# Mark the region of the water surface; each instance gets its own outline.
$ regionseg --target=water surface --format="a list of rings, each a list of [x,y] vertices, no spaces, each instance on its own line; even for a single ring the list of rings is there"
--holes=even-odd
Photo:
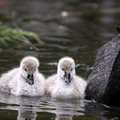
[[[3,21],[3,24],[14,28],[16,27],[14,23],[16,23],[18,27],[23,29],[32,31],[38,34],[42,41],[42,44],[37,44],[34,39],[30,39],[32,43],[36,45],[40,50],[39,52],[35,51],[32,47],[25,47],[19,48],[15,47],[4,48],[0,45],[2,50],[0,52],[0,74],[4,73],[11,69],[19,66],[20,61],[23,57],[27,55],[31,55],[36,56],[40,60],[41,64],[38,70],[46,76],[56,73],[58,61],[61,57],[65,56],[69,56],[74,58],[76,65],[76,74],[83,77],[85,81],[91,72],[94,61],[95,56],[99,48],[105,43],[110,40],[117,35],[115,26],[116,27],[120,19],[119,13],[120,13],[118,0],[114,1],[114,0],[109,1],[107,0],[102,1],[98,0],[66,0],[62,1],[58,0],[2,0],[0,2],[0,20]],[[80,100],[61,100],[53,99],[49,96],[39,97],[17,97],[4,92],[0,92],[0,120],[12,120],[16,119],[21,120],[35,120],[44,119],[42,120],[50,119],[63,120],[61,119],[70,120],[75,120],[79,119],[84,120],[113,120],[120,119],[120,110],[118,109],[108,108],[103,105],[94,103],[95,102],[82,99]]]

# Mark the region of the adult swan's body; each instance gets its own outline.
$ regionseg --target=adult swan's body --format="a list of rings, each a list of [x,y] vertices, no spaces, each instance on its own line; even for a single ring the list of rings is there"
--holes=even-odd
[[[96,57],[96,58],[92,73],[90,75],[88,78],[86,90],[86,99],[93,99],[97,101],[105,104],[111,106],[116,106],[120,107],[120,95],[119,97],[120,91],[120,34],[114,38],[109,42],[104,45],[100,48]]]

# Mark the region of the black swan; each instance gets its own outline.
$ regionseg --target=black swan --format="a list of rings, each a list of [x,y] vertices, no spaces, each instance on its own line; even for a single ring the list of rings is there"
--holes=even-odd
[[[119,33],[118,35],[101,47],[99,50],[95,60],[95,64],[94,64],[92,73],[89,76],[87,82],[87,86],[85,91],[86,97],[84,98],[89,99],[93,99],[96,101],[107,105],[112,106],[120,107],[120,95],[119,97],[120,91],[120,35]],[[120,33],[120,26],[117,26],[117,31]]]

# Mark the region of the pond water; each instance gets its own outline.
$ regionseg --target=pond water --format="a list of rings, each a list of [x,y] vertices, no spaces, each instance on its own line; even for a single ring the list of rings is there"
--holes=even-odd
[[[31,55],[35,56],[40,60],[41,64],[38,70],[46,76],[56,73],[58,61],[61,57],[66,56],[73,57],[76,63],[76,71],[77,75],[81,76],[86,80],[92,70],[94,59],[98,49],[105,43],[110,40],[117,35],[116,30],[116,26],[120,20],[120,8],[119,10],[120,2],[117,0],[103,0],[66,0],[62,1],[58,0],[0,0],[0,20],[4,24],[14,28],[14,23],[16,23],[18,27],[23,29],[32,31],[38,34],[42,41],[42,44],[37,44],[34,39],[30,41],[35,44],[40,50],[39,52],[35,51],[32,47],[24,47],[20,48],[14,47],[5,48],[3,49],[1,45],[0,54],[0,74],[4,73],[13,68],[19,66],[20,61],[23,57],[27,55]],[[53,99],[49,96],[37,97],[17,97],[0,91],[0,120],[12,120],[16,119],[21,120],[36,120],[40,119],[47,120],[45,119],[68,120],[75,120],[79,119],[84,120],[113,120],[120,119],[120,109],[109,108],[103,105],[94,103],[93,101],[83,100],[85,99],[77,100],[59,100]]]

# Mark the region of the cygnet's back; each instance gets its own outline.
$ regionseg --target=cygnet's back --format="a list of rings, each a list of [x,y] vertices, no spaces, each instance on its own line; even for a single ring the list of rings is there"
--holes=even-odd
[[[44,76],[40,73],[38,72],[39,62],[37,58],[30,56],[26,56],[28,57],[23,58],[20,64],[20,67],[18,68],[13,69],[9,71],[8,72],[3,74],[0,79],[0,86],[1,90],[9,92],[15,95],[19,95],[36,96],[40,96],[44,95]]]
[[[84,92],[86,84],[86,83],[82,78],[75,75],[75,64],[73,59],[69,57],[65,57],[59,60],[58,68],[57,73],[58,74],[53,75],[49,77],[48,78],[45,83],[45,88],[46,94],[50,94],[52,97],[57,98],[64,98],[68,99],[77,98],[84,98]]]

